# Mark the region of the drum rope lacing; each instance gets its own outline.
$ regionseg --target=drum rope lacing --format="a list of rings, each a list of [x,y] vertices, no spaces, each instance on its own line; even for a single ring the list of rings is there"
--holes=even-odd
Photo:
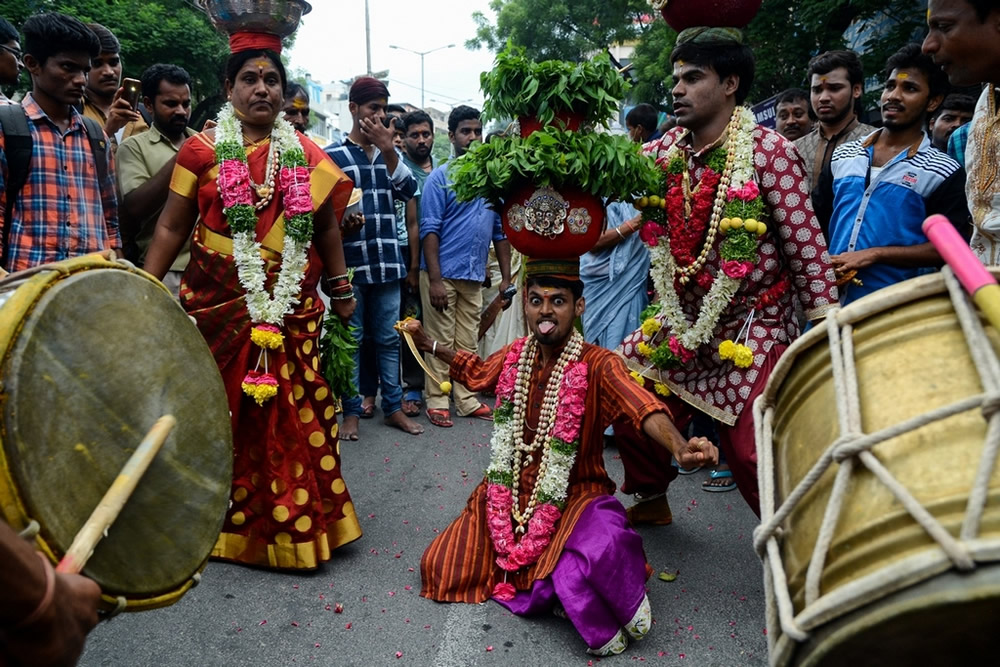
[[[761,525],[754,530],[754,546],[764,563],[769,651],[774,659],[777,624],[786,636],[800,642],[808,640],[810,629],[858,607],[953,567],[968,572],[976,567],[969,545],[977,538],[1000,445],[1000,363],[975,310],[950,268],[946,267],[941,272],[985,392],[971,396],[870,434],[863,433],[853,341],[853,325],[838,323],[839,306],[829,311],[825,324],[830,346],[831,363],[841,436],[831,444],[776,511],[775,502],[772,427],[775,409],[766,391],[754,404],[754,416],[760,473]],[[968,501],[959,539],[955,539],[870,451],[873,446],[935,422],[979,407],[988,423],[984,445]],[[845,585],[832,593],[821,597],[820,580],[852,473],[858,460],[882,482],[944,553],[925,551],[910,559],[894,576],[882,570]],[[806,575],[804,609],[796,616],[778,545],[783,523],[834,462],[839,465]],[[895,306],[891,302],[880,311]]]

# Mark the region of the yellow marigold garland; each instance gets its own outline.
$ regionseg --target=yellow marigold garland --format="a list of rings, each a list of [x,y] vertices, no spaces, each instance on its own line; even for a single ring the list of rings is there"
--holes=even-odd
[[[753,364],[754,356],[752,350],[746,345],[736,343],[732,340],[727,339],[720,344],[718,348],[718,353],[721,360],[732,360],[735,366],[742,368],[747,368]]]
[[[668,397],[671,393],[668,387],[663,383],[654,383],[654,389],[657,394],[664,397]]]
[[[636,382],[639,386],[644,387],[645,385],[645,380],[641,374],[635,371],[630,371],[630,375]]]
[[[266,349],[276,349],[280,348],[283,342],[283,335],[277,327],[267,324],[258,324],[253,327],[251,331],[251,341],[260,347]]]
[[[648,338],[649,338],[659,331],[660,326],[655,318],[648,318],[643,322],[641,327],[643,335]]]
[[[734,357],[734,363],[737,367],[746,368],[753,364],[754,356],[752,351],[747,345],[738,345]]]
[[[276,379],[268,373],[260,373],[256,371],[250,371],[244,379],[242,383],[242,388],[243,392],[255,400],[261,406],[268,400],[276,396],[278,392],[278,385]]]

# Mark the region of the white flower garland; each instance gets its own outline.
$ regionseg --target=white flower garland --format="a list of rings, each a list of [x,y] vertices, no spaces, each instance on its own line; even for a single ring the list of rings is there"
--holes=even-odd
[[[711,339],[722,313],[730,304],[740,287],[742,279],[729,278],[720,270],[703,301],[698,317],[693,325],[686,317],[674,284],[674,277],[679,271],[669,245],[669,234],[659,238],[657,245],[649,248],[651,258],[653,282],[662,304],[662,312],[671,332],[686,349],[694,351]],[[733,115],[739,115],[738,129],[727,138],[728,150],[732,152],[734,160],[729,187],[738,190],[755,177],[753,158],[754,154],[753,136],[757,123],[752,113],[744,107],[737,107]],[[664,160],[667,164],[680,153],[677,140]]]
[[[578,362],[582,353],[583,338],[575,329],[559,356],[545,388],[542,411],[539,417],[536,433],[530,444],[522,441],[530,373],[537,356],[537,345],[534,337],[528,338],[523,345],[518,361],[518,370],[512,394],[513,413],[511,418],[495,420],[491,442],[491,458],[486,474],[494,479],[499,475],[512,474],[513,490],[516,499],[522,464],[525,468],[532,460],[534,450],[542,449],[541,464],[528,506],[521,517],[515,504],[513,511],[520,524],[526,523],[532,514],[539,496],[544,496],[559,504],[566,501],[570,474],[576,458],[576,449],[561,452],[552,446],[552,433],[560,400],[566,400],[561,387],[564,373],[571,364]],[[523,452],[528,454],[522,459]]]
[[[246,293],[246,303],[252,322],[281,326],[285,315],[293,313],[305,275],[311,240],[299,241],[287,232],[284,236],[281,267],[271,296],[265,289],[265,263],[260,253],[261,245],[256,239],[255,230],[233,232],[233,251],[240,283]],[[304,152],[293,127],[281,118],[277,118],[272,129],[269,159],[275,152],[278,156],[294,148]],[[220,112],[216,132],[216,142],[231,142],[242,145],[242,128],[231,103],[227,103]]]

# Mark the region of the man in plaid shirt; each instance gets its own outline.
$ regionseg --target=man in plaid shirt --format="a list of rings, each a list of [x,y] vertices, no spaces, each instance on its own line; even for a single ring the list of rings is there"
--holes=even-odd
[[[394,324],[398,320],[400,305],[399,282],[407,275],[398,240],[394,200],[409,201],[417,190],[416,180],[394,147],[395,127],[385,124],[388,90],[382,82],[370,77],[361,77],[352,85],[349,95],[349,107],[355,124],[343,145],[326,149],[327,153],[363,193],[364,224],[359,233],[345,236],[343,243],[347,266],[354,269],[353,284],[357,306],[351,320],[357,342],[369,336],[375,344],[385,423],[415,435],[423,432],[423,428],[403,413],[399,365],[400,343]],[[360,395],[343,399],[344,420],[339,433],[342,440],[357,440],[362,400]],[[355,352],[354,385],[359,388],[359,353]]]
[[[0,208],[4,213],[4,270],[16,271],[42,264],[109,249],[120,250],[115,187],[110,151],[102,151],[107,163],[103,178],[95,163],[95,156],[82,115],[73,108],[82,101],[91,59],[99,50],[97,37],[80,21],[65,15],[51,13],[31,17],[24,24],[24,64],[32,78],[32,91],[21,101],[32,140],[30,167],[24,186],[8,205],[6,189],[10,177],[4,132],[0,126]]]

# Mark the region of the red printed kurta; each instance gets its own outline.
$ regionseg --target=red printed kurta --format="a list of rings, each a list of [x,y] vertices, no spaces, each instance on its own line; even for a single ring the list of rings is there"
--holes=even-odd
[[[642,339],[641,329],[633,332],[616,351],[624,357],[629,368],[656,382],[663,382],[684,401],[727,425],[732,425],[747,406],[747,399],[764,366],[767,354],[775,344],[787,345],[799,335],[792,299],[798,299],[807,317],[813,320],[839,300],[825,240],[812,208],[809,185],[802,160],[793,144],[771,130],[758,126],[754,133],[756,182],[766,207],[767,232],[759,239],[757,267],[744,280],[732,303],[721,315],[711,340],[698,349],[693,360],[675,369],[659,371],[638,353],[637,346]],[[718,355],[718,345],[726,339],[735,340],[756,306],[746,343],[754,353],[753,365],[741,369]],[[696,321],[706,291],[692,279],[685,287],[679,301],[689,322]],[[680,147],[688,161],[693,186],[699,182],[705,170],[703,159],[717,144],[710,145],[695,155],[686,141]],[[645,145],[644,151],[663,158],[683,133],[683,128],[675,128],[659,140]],[[725,235],[718,234],[703,269],[714,276],[721,272],[719,249]],[[761,296],[781,292],[773,305],[760,305]],[[655,343],[670,335],[669,327],[665,327]],[[783,281],[789,286],[783,290],[774,287]]]
[[[341,471],[338,435],[333,396],[321,373],[318,346],[324,309],[316,288],[324,270],[316,249],[311,246],[299,304],[284,319],[282,348],[268,352],[268,366],[278,380],[278,395],[260,406],[241,389],[242,377],[257,364],[261,349],[250,341],[251,323],[232,252],[231,231],[224,216],[216,182],[214,143],[201,133],[188,141],[179,153],[170,189],[197,202],[201,217],[192,242],[190,262],[182,280],[180,295],[183,307],[195,320],[215,356],[227,390],[234,435],[234,475],[231,506],[212,556],[255,565],[283,568],[314,568],[330,558],[330,551],[362,535]],[[311,141],[302,141],[310,169],[313,206],[333,205],[340,219],[352,189],[351,181]],[[269,292],[279,273],[284,234],[280,188],[273,201],[258,213],[257,240],[261,242]],[[264,183],[268,144],[247,152],[252,180]]]
[[[579,449],[570,476],[567,502],[549,546],[535,564],[507,576],[518,590],[529,590],[533,581],[543,579],[551,574],[578,519],[593,499],[614,493],[615,486],[608,476],[603,464],[603,431],[610,422],[622,418],[629,419],[639,431],[645,418],[656,412],[668,412],[663,404],[632,380],[620,359],[610,351],[584,343],[581,361],[587,364],[586,411],[581,429]],[[480,603],[489,598],[496,583],[503,580],[504,572],[495,562],[496,556],[488,530],[486,510],[486,484],[484,480],[472,493],[464,510],[428,547],[421,560],[422,596],[439,601]],[[510,346],[506,346],[484,361],[471,353],[459,350],[450,367],[450,376],[473,391],[494,390]],[[529,394],[525,422],[527,427],[536,427],[544,390],[558,355],[558,350],[544,368],[538,355],[529,379]],[[520,508],[526,508],[537,476],[541,456],[521,474],[519,485]],[[524,437],[527,442],[534,437],[533,431],[525,430]]]

